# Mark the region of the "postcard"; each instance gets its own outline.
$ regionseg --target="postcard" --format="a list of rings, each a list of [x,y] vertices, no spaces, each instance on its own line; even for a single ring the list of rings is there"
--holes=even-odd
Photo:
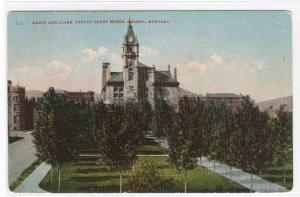
[[[18,193],[213,193],[289,192],[293,186],[293,103],[292,70],[292,29],[290,12],[278,10],[218,11],[185,10],[119,11],[9,11],[7,19],[7,64],[8,150],[8,184],[11,191]]]

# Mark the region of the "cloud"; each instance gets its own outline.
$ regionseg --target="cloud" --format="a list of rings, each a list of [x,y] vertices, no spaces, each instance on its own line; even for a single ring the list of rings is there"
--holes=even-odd
[[[215,53],[202,60],[193,60],[181,65],[177,65],[178,71],[178,78],[182,86],[183,87],[199,93],[203,93],[213,91],[226,91],[230,90],[232,83],[235,83],[232,77],[234,66],[224,60],[226,59],[220,54]],[[207,86],[210,89],[206,89]]]
[[[140,50],[140,55],[141,57],[150,56],[155,56],[159,55],[159,51],[150,47],[141,47]]]
[[[46,67],[47,73],[51,72],[60,73],[66,75],[70,74],[72,71],[72,66],[68,64],[66,64],[59,60],[54,60],[50,62],[49,62],[47,66]]]
[[[87,62],[95,60],[99,58],[99,55],[98,51],[96,51],[92,49],[87,48],[87,49],[82,50],[82,56],[83,60]]]
[[[82,55],[82,59],[85,63],[98,60],[110,62],[112,65],[116,65],[119,66],[122,62],[122,60],[121,55],[120,55],[109,50],[109,49],[105,47],[101,47],[96,50],[88,48],[81,51]]]
[[[259,61],[254,64],[254,68],[258,71],[260,71],[264,69],[265,69],[265,64],[263,62]]]
[[[73,65],[69,64],[57,59],[36,66],[29,66],[25,64],[24,65],[12,68],[9,69],[8,78],[12,80],[15,83],[19,83],[24,86],[28,89],[47,90],[51,86],[56,88],[65,89],[73,89],[74,87],[78,88],[78,85],[75,85],[77,80],[75,75],[79,72],[77,67]]]
[[[186,64],[187,65],[181,66],[188,72],[194,72],[202,75],[206,75],[208,72],[208,65],[206,64],[201,63],[197,61],[191,61]]]
[[[224,64],[223,57],[223,56],[216,54],[214,54],[209,57],[209,58],[212,62],[214,64],[219,65],[223,65]]]

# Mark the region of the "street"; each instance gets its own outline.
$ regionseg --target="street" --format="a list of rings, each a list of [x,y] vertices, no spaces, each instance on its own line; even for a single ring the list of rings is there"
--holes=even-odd
[[[8,174],[9,184],[13,183],[14,181],[18,179],[18,178],[26,168],[30,166],[33,162],[37,160],[37,158],[35,155],[35,150],[32,141],[32,137],[31,132],[10,132],[10,136],[15,136],[24,137],[24,139],[22,139],[8,145]]]

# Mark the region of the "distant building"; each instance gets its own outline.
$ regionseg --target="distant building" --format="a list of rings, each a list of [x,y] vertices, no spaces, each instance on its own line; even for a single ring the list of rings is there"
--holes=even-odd
[[[64,91],[62,92],[55,92],[59,95],[64,95],[70,100],[77,104],[90,104],[94,102],[94,92],[90,91],[84,92],[79,91],[79,92]]]
[[[293,111],[293,96],[285,96],[287,97],[282,97],[270,100],[259,102],[256,104],[259,108],[261,111],[265,111],[268,112],[269,115],[273,117],[276,116],[277,111],[281,108],[286,111],[291,112]]]
[[[32,130],[33,128],[33,109],[34,101],[32,100],[28,100],[25,96],[25,87],[19,86],[20,85],[14,86],[13,86],[11,81],[9,79],[8,82],[8,131],[17,131]]]
[[[207,93],[205,97],[204,98],[205,101],[208,106],[210,105],[214,105],[217,107],[221,106],[221,104],[225,104],[228,108],[232,110],[236,110],[241,104],[241,96],[233,93]]]

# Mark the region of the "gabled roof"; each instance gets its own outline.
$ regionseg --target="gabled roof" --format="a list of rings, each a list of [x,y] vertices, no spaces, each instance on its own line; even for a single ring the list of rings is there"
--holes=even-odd
[[[176,81],[172,78],[171,73],[170,71],[156,71],[155,73],[157,82],[158,81],[173,82],[178,82]]]
[[[108,82],[123,82],[124,81],[123,77],[123,73],[121,72],[111,72],[111,76],[112,75],[110,79],[109,78]]]
[[[140,62],[139,61],[137,67],[152,68],[148,66]]]
[[[224,97],[231,98],[235,98],[240,97],[236,94],[232,93],[207,93],[205,97],[221,97],[219,98]]]

